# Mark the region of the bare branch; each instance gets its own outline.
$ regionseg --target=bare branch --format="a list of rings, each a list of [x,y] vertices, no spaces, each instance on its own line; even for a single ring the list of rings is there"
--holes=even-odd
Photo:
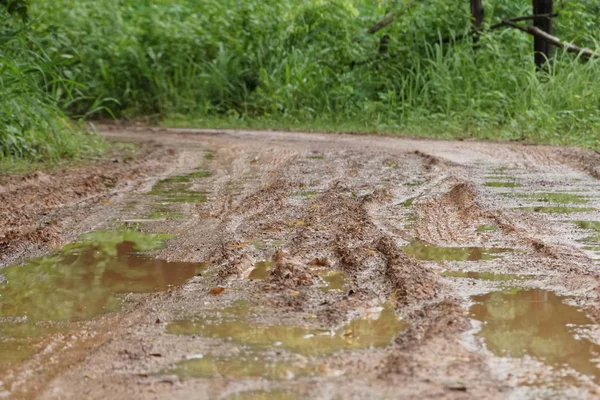
[[[372,27],[366,32],[369,34],[373,34],[377,32],[392,23],[398,15],[406,11],[413,5],[415,0],[408,0],[406,4],[402,8],[402,9],[397,11],[388,13],[383,19]]]
[[[376,24],[367,31],[367,33],[372,34],[373,34],[385,27],[393,22],[395,18],[395,14],[393,12],[388,14],[387,14],[385,18]]]
[[[517,24],[510,20],[506,20],[502,22],[507,26],[520,30],[533,36],[541,39],[553,45],[564,49],[569,52],[580,54],[589,58],[600,58],[600,54],[596,53],[590,49],[584,48],[579,47],[575,45],[564,41],[543,31],[536,27],[532,26],[523,27]]]

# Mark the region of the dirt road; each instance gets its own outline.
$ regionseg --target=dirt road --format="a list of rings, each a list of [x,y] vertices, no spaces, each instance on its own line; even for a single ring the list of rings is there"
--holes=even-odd
[[[600,156],[591,151],[512,144],[418,140],[390,137],[279,132],[215,131],[103,127],[103,134],[111,140],[140,143],[140,149],[132,159],[119,158],[76,170],[4,179],[0,193],[1,232],[0,307],[0,397],[56,399],[240,399],[579,398],[600,398],[600,346],[597,251],[600,245],[600,202],[596,166],[600,167]],[[90,231],[78,244],[44,258],[28,261],[74,241]]]

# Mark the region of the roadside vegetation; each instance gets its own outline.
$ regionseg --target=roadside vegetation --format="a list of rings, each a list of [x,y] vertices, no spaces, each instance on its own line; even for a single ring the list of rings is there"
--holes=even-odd
[[[102,142],[85,132],[75,121],[96,118],[146,119],[158,123],[180,126],[282,128],[384,132],[451,138],[509,139],[596,147],[600,139],[600,61],[558,51],[544,72],[537,71],[533,63],[532,37],[513,29],[499,29],[483,33],[475,50],[470,36],[462,38],[471,28],[469,3],[446,0],[339,0],[273,1],[201,0],[59,0],[53,1],[31,0],[26,21],[18,13],[9,19],[5,6],[0,12],[1,23],[0,42],[0,156],[4,158],[50,159],[77,156],[103,148]],[[600,4],[584,1],[558,2],[554,23],[556,36],[594,50],[600,49]],[[510,17],[531,14],[531,1],[517,0],[485,0],[484,28]],[[374,35],[366,31],[391,11],[399,11],[394,22]],[[0,4],[18,3],[22,0],[0,0]]]
[[[21,14],[10,16],[5,7],[0,7],[1,32],[0,38],[0,165],[3,169],[13,167],[25,167],[28,163],[55,161],[76,157],[101,151],[104,147],[104,143],[94,135],[88,133],[65,115],[62,107],[69,97],[69,93],[77,84],[65,77],[63,57],[53,57],[47,53],[48,40],[46,36],[33,34],[29,29]]]

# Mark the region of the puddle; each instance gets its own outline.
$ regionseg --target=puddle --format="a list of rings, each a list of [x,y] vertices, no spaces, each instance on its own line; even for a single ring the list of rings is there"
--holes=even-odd
[[[512,182],[491,181],[484,183],[485,184],[483,185],[487,187],[506,188],[513,188],[522,187],[523,185],[519,183],[513,182]]]
[[[201,170],[186,175],[176,176],[162,180],[155,184],[151,191],[148,193],[151,195],[161,196],[165,202],[180,203],[188,203],[207,202],[207,192],[191,190],[192,180],[196,179],[205,178],[211,176],[211,172]]]
[[[511,251],[510,249],[498,248],[468,247],[447,247],[431,245],[418,241],[413,241],[402,249],[409,255],[420,260],[431,261],[472,261],[491,260],[500,257],[500,254],[506,253]]]
[[[524,275],[508,274],[502,274],[486,272],[474,272],[452,271],[446,271],[441,274],[442,276],[460,278],[468,278],[480,280],[491,281],[505,281],[522,280],[531,279],[531,276]]]
[[[497,292],[471,297],[476,303],[470,309],[471,318],[484,322],[481,331],[478,335],[484,339],[486,347],[497,356],[516,358],[530,356],[558,370],[567,366],[581,374],[590,376],[599,382],[600,375],[597,360],[600,355],[600,346],[588,340],[582,332],[594,323],[578,308],[564,303],[565,298],[548,291],[537,289],[515,289],[501,292]],[[560,381],[568,378],[563,374],[555,374],[560,376],[552,376],[552,385],[560,385]]]
[[[272,270],[272,262],[268,262],[264,261],[266,262],[256,262],[255,267],[252,271],[248,277],[248,279],[253,280],[263,280],[267,278],[270,274]]]
[[[320,288],[324,292],[336,291],[341,291],[345,284],[345,275],[343,272],[335,271],[327,271],[319,275],[324,279],[328,286]]]
[[[151,213],[150,213],[147,218],[148,220],[167,219],[167,220],[172,219],[183,219],[187,217],[184,214],[176,213],[168,211],[155,211]]]
[[[345,326],[335,331],[296,326],[282,325],[263,325],[252,322],[251,317],[254,311],[261,311],[250,309],[246,303],[238,303],[233,306],[218,313],[218,316],[195,320],[176,321],[168,325],[167,332],[172,334],[189,335],[200,335],[213,338],[226,339],[258,349],[272,348],[278,346],[300,354],[311,355],[328,354],[341,350],[362,349],[372,347],[382,347],[386,346],[404,329],[408,327],[407,323],[398,319],[391,306],[374,308],[364,315],[362,319],[356,319]]]
[[[319,193],[316,191],[306,190],[308,191],[301,191],[295,192],[291,195],[294,197],[303,197],[310,198],[314,197]]]
[[[11,364],[21,362],[28,359],[34,355],[36,351],[34,346],[30,343],[21,341],[8,340],[10,341],[0,341],[0,371],[2,371],[1,367]]]
[[[37,338],[52,334],[64,332],[67,330],[65,326],[54,325],[47,323],[21,323],[23,322],[15,323],[8,322],[4,323],[0,323],[0,338],[10,338],[21,339],[26,338],[28,339],[33,338]],[[4,354],[0,350],[0,355]]]
[[[519,210],[544,213],[571,213],[584,212],[595,211],[595,208],[572,207],[564,206],[536,206],[534,207],[520,207],[516,209]]]
[[[483,225],[479,225],[477,229],[477,232],[481,233],[494,231],[498,230],[498,227],[494,225],[490,225],[484,224]]]
[[[514,196],[527,199],[534,201],[551,203],[560,204],[587,204],[589,201],[585,196],[571,193],[534,193],[532,194],[519,194]]]
[[[571,221],[581,229],[595,230],[594,231],[600,232],[600,222],[598,221]]]
[[[314,366],[297,366],[290,362],[276,361],[267,361],[265,356],[261,354],[248,353],[246,354],[240,354],[233,357],[217,357],[205,356],[201,358],[183,361],[177,364],[174,370],[169,372],[182,377],[205,378],[211,378],[215,377],[226,378],[263,378],[271,380],[288,380],[297,377],[312,376],[317,375],[318,368]]]
[[[31,260],[25,265],[5,268],[1,271],[6,278],[6,282],[0,286],[0,317],[27,317],[27,322],[48,321],[71,321],[88,319],[120,308],[119,293],[143,293],[163,291],[170,287],[183,284],[206,267],[200,263],[172,262],[145,257],[137,252],[155,249],[162,246],[165,235],[156,235],[132,231],[99,231],[83,237],[81,242],[66,246],[62,250],[47,256]]]

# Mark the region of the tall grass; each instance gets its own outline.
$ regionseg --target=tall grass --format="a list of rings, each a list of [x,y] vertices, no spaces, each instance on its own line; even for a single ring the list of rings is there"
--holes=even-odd
[[[432,136],[518,139],[595,146],[600,138],[600,66],[597,60],[585,61],[559,51],[547,74],[534,71],[531,38],[518,31],[497,31],[484,35],[476,52],[469,40],[440,44],[440,38],[465,33],[470,27],[468,2],[437,0],[417,3],[378,35],[366,35],[366,29],[391,10],[403,7],[404,1],[392,0],[270,0],[111,0],[53,1],[32,0],[35,36],[44,38],[44,51],[49,60],[70,59],[58,68],[61,79],[83,83],[65,88],[64,82],[49,79],[44,88],[58,107],[72,116],[114,116],[123,119],[149,115],[170,123],[229,126],[282,127],[398,132]],[[598,5],[590,1],[561,3],[556,25],[558,36],[598,49],[599,31],[590,29],[582,36],[580,27],[596,27],[599,21]],[[485,2],[487,24],[512,16],[530,14],[530,3],[511,0],[490,0]],[[384,33],[390,35],[389,52],[381,56],[378,51],[379,41]]]
[[[68,92],[74,84],[61,76],[59,61],[51,59],[45,52],[43,43],[31,36],[27,27],[19,20],[15,20],[7,14],[6,10],[0,9],[0,19],[15,22],[2,24],[0,34],[0,100],[0,163],[5,166],[13,160],[22,159],[33,161],[44,161],[76,157],[86,152],[93,152],[104,146],[100,140],[80,129],[70,122],[57,103],[56,97],[63,97],[63,93]]]

